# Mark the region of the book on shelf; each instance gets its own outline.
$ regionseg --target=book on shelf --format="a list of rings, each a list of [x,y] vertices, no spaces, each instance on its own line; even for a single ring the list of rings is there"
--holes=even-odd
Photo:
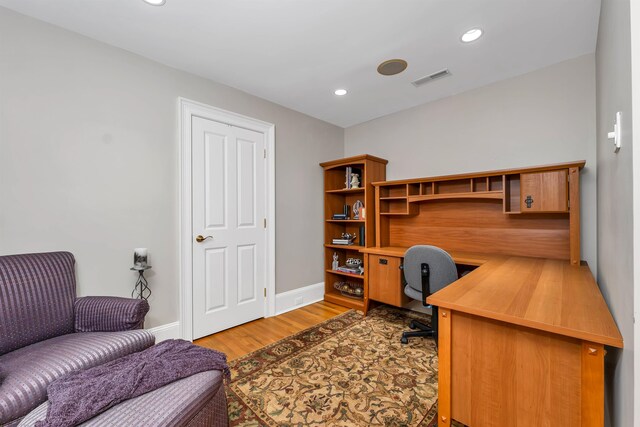
[[[345,214],[333,214],[332,217],[332,219],[337,220],[345,220],[349,219],[347,215]]]
[[[339,266],[336,271],[338,271],[351,274],[360,275],[361,275],[360,270],[360,269],[356,267],[340,266]]]
[[[332,244],[339,245],[353,245],[353,241],[352,241],[348,239],[333,239],[332,242]]]

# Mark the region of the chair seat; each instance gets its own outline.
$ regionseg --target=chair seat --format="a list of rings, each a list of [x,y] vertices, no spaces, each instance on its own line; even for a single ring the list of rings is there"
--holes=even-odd
[[[143,330],[132,330],[119,332],[74,333],[56,337],[30,345],[0,356],[0,364],[3,368],[4,379],[0,385],[0,425],[22,417],[46,400],[46,389],[51,382],[65,374],[99,365],[147,348],[154,344],[155,338],[150,332]]]
[[[414,300],[421,301],[422,301],[422,292],[416,290],[407,284],[404,289],[404,293],[408,296]]]
[[[228,426],[228,413],[226,405],[226,398],[221,371],[206,371],[172,383],[138,397],[128,400],[79,425],[85,427],[127,427],[150,426],[158,427],[191,426],[207,426],[224,427]],[[31,427],[38,421],[45,419],[49,403],[45,402],[30,413],[20,422],[19,427]]]

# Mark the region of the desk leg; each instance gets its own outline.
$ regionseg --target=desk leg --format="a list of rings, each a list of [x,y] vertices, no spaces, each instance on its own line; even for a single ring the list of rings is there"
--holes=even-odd
[[[582,405],[581,411],[582,427],[602,427],[604,423],[604,345],[587,342],[582,342],[582,356],[581,395]]]
[[[439,315],[438,324],[438,378],[438,427],[449,427],[451,424],[451,320],[452,312],[448,309],[439,308],[438,315]]]

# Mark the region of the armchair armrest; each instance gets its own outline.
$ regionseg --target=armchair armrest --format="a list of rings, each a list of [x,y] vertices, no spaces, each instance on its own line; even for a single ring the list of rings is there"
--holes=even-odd
[[[145,316],[149,310],[149,306],[146,300],[115,297],[84,297],[75,299],[75,332],[109,332],[139,329],[143,328]]]

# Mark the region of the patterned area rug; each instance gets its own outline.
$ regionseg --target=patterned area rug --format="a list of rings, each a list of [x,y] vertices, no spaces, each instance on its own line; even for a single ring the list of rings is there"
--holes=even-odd
[[[231,426],[394,426],[435,426],[437,411],[437,353],[432,339],[420,338],[410,339],[407,345],[400,344],[401,332],[407,330],[410,317],[428,322],[428,317],[417,313],[385,306],[373,310],[365,317],[352,310],[231,362],[232,379],[227,391]]]

